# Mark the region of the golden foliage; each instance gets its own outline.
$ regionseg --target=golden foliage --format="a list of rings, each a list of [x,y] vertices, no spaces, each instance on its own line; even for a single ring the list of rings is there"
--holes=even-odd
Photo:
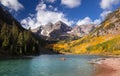
[[[114,36],[116,35],[107,35],[105,36],[93,37],[89,37],[87,36],[78,40],[76,40],[69,42],[65,42],[61,41],[61,42],[55,44],[49,45],[49,49],[51,46],[52,49],[61,53],[66,54],[72,54],[70,53],[75,54],[108,54],[112,53],[117,54],[119,52],[120,54],[120,51],[106,52],[105,49],[104,51],[102,47],[99,47],[99,50],[94,50],[90,51],[89,52],[87,48],[91,46],[95,46],[103,43],[108,41],[109,40],[110,40],[120,37],[119,35]],[[109,45],[105,47],[107,47],[108,48],[112,46]]]

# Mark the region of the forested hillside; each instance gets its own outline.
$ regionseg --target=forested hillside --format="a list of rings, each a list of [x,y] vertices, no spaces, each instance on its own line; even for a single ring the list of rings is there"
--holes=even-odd
[[[0,50],[1,48],[0,53],[3,54],[18,55],[24,55],[29,54],[27,55],[32,54],[38,54],[36,53],[40,51],[38,51],[39,49],[39,41],[37,40],[33,37],[32,38],[32,34],[30,30],[27,31],[22,29],[19,29],[19,27],[17,27],[17,25],[14,21],[12,25],[10,25],[5,22],[4,22],[1,24],[2,28],[1,26],[0,37]]]
[[[24,29],[16,19],[14,19],[10,13],[1,7],[0,8],[0,56],[16,56],[31,55],[38,55],[42,53],[43,51],[44,50],[40,50],[44,48],[45,41],[41,39],[36,37],[31,31],[30,29],[28,30]]]

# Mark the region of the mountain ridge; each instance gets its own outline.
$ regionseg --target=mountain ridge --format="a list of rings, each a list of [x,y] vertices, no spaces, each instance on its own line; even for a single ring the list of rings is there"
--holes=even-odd
[[[91,33],[87,35],[82,38],[68,42],[66,41],[62,41],[55,44],[48,45],[48,48],[52,47],[52,49],[53,49],[60,52],[64,54],[70,54],[68,53],[75,54],[96,54],[107,55],[111,54],[118,55],[120,54],[120,46],[119,48],[120,42],[120,8],[116,10],[108,15],[105,20],[101,23],[101,25],[95,28]]]
[[[32,32],[33,32],[41,37],[44,37],[42,38],[46,37],[47,40],[62,40],[73,39],[74,41],[74,39],[82,37],[90,33],[91,31],[92,33],[92,31],[95,27],[96,26],[92,24],[86,25],[80,25],[82,26],[77,25],[74,27],[69,26],[63,22],[61,21],[56,22],[55,24],[51,23],[49,23],[44,26],[40,26],[39,28],[33,29],[32,28]]]

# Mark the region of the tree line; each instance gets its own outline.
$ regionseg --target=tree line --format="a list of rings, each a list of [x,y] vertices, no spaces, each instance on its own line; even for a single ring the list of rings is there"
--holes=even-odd
[[[39,40],[36,39],[33,35],[30,29],[29,30],[21,29],[18,27],[17,23],[13,21],[12,25],[6,24],[8,23],[3,22],[0,24],[1,28],[0,26],[0,54],[5,55],[13,55],[11,56],[16,55],[35,55],[39,54],[39,48],[40,44]]]

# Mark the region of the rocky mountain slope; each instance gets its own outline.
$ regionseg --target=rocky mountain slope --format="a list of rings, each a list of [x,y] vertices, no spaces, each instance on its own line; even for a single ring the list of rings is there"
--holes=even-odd
[[[91,24],[89,25],[78,25],[74,27],[71,27],[67,25],[61,21],[56,22],[55,24],[49,23],[44,26],[39,26],[41,27],[32,30],[32,32],[33,32],[40,36],[41,37],[42,37],[48,40],[65,40],[79,38],[89,34],[91,32],[92,32],[95,27],[96,26]]]
[[[75,36],[82,37],[87,35],[95,29],[95,25],[90,24],[88,25],[78,25],[72,28],[72,30],[68,33]]]
[[[34,31],[34,33],[42,38],[46,39],[47,40],[61,40],[61,37],[66,34],[67,34],[67,32],[71,30],[71,27],[70,27],[61,21],[56,22],[55,24],[49,23],[43,26],[41,26],[38,28],[32,30],[33,33]]]
[[[93,33],[93,35],[98,36],[96,35],[101,36],[103,36],[109,34],[115,34],[113,35],[118,34],[120,34],[120,9],[118,9],[112,13],[109,14],[106,18],[104,22],[102,22],[101,26],[97,28],[96,29]]]
[[[114,12],[109,14],[106,18],[101,24],[101,25],[95,28],[91,33],[84,37],[80,39],[69,42],[63,41],[59,42],[56,44],[52,44],[47,47],[53,47],[51,48],[62,53],[66,54],[70,53],[75,54],[105,54],[103,55],[108,54],[119,54],[120,56],[120,45],[119,47],[120,43],[120,8],[114,11]]]

